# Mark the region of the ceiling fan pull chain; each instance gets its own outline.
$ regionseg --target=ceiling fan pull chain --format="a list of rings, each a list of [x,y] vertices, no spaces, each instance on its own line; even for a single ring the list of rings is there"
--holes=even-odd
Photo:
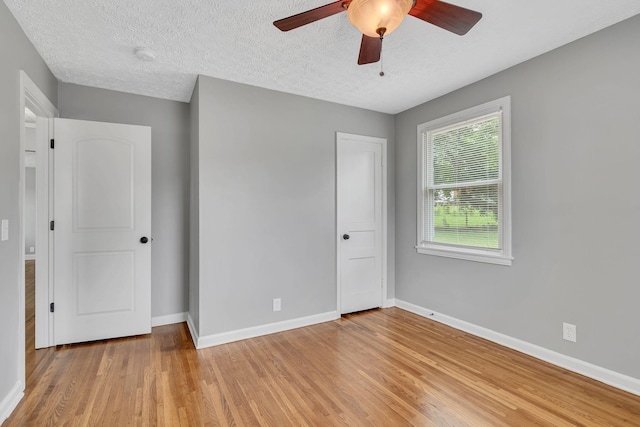
[[[380,61],[381,69],[380,74],[379,72],[380,77],[384,77],[383,64],[383,50],[382,46],[383,36],[381,33],[380,38],[381,42],[380,55]]]

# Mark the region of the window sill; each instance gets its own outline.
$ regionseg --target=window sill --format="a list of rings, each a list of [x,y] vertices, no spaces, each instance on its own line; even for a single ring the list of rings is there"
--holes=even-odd
[[[510,266],[512,265],[513,257],[503,255],[479,250],[467,250],[459,248],[429,247],[416,246],[417,253],[421,254],[439,256],[478,262]]]

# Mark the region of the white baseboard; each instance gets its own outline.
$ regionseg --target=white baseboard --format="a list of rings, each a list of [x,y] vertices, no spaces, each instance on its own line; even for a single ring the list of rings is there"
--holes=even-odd
[[[161,326],[172,324],[179,323],[187,321],[187,312],[177,313],[166,315],[160,316],[156,316],[152,317],[152,327]]]
[[[298,328],[326,322],[340,318],[340,314],[336,311],[324,313],[257,326],[243,329],[204,336],[198,336],[189,316],[188,323],[196,348],[199,349],[256,337]]]
[[[25,258],[24,256],[25,261],[30,260],[36,260],[36,255],[34,254],[25,254]]]
[[[198,346],[199,336],[196,329],[192,318],[190,313],[187,313],[187,325],[194,345],[197,350]]]
[[[391,298],[393,299],[385,299],[383,302],[382,308],[388,308],[396,306],[396,302],[395,298]]]
[[[9,417],[20,401],[24,395],[23,391],[24,389],[22,384],[19,380],[5,397],[0,401],[0,425]]]
[[[397,299],[395,301],[397,307],[444,324],[526,354],[609,385],[640,396],[640,379],[629,376],[568,356],[531,343],[514,338],[477,325]]]

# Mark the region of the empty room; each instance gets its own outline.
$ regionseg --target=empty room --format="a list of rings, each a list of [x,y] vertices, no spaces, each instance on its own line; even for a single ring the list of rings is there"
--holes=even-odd
[[[640,4],[637,0],[583,1],[432,0],[126,1],[3,0],[0,11],[0,426],[640,426],[640,284],[638,273],[640,147]]]

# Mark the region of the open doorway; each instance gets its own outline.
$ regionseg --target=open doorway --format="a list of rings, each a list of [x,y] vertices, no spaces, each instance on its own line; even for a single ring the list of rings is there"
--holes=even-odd
[[[25,269],[25,336],[26,373],[27,379],[33,370],[35,362],[35,319],[36,291],[35,286],[36,280],[36,217],[37,213],[36,186],[37,151],[36,136],[36,114],[25,106],[24,115],[25,119],[24,126],[24,174],[25,178],[23,182],[23,221]]]
[[[19,374],[23,385],[25,384],[27,363],[32,367],[36,357],[35,349],[50,346],[51,340],[51,324],[48,312],[48,303],[50,291],[49,250],[50,244],[48,226],[50,208],[49,191],[50,182],[49,177],[50,164],[48,139],[52,131],[52,119],[58,115],[58,111],[23,70],[20,74],[21,109],[20,120],[20,182],[19,203],[20,223],[18,227],[20,248],[18,285],[19,297],[19,333],[20,340],[19,351],[24,356],[20,358]]]

